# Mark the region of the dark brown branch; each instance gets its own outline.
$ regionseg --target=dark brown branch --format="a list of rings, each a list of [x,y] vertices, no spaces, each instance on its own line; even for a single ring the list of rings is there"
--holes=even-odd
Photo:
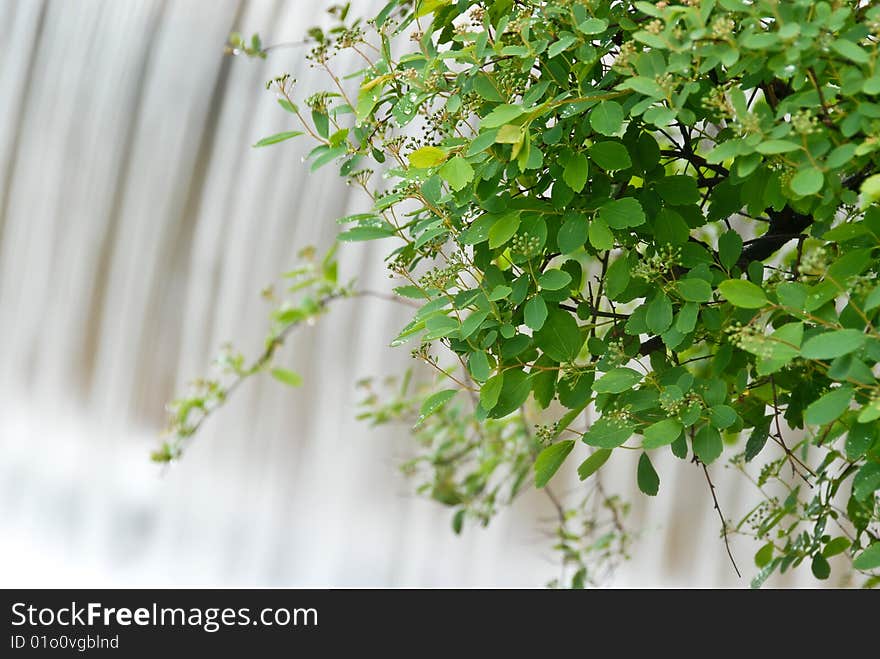
[[[722,528],[722,535],[726,550],[732,565],[738,577],[741,578],[742,576],[737,566],[729,544],[728,529],[727,523],[719,504],[715,490],[715,486],[710,477],[707,466],[695,456],[695,459],[702,468],[712,496],[714,504],[714,508],[717,512],[721,522]]]

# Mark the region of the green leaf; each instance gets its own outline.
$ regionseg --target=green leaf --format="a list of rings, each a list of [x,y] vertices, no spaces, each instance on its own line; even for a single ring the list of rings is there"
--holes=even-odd
[[[799,144],[785,140],[771,139],[759,143],[755,149],[758,153],[769,155],[784,153],[798,150],[802,148]]]
[[[874,462],[866,462],[859,470],[854,477],[852,486],[853,496],[860,501],[865,501],[875,493],[880,487],[880,463]]]
[[[827,558],[840,554],[851,546],[851,542],[847,537],[839,536],[826,544],[822,551],[822,555]]]
[[[865,64],[869,63],[870,59],[868,52],[855,43],[845,39],[837,39],[831,43],[831,48],[836,52],[845,58],[850,60],[858,64]]]
[[[252,146],[256,148],[268,146],[296,137],[304,133],[301,131],[287,131],[279,133],[261,139]]]
[[[749,281],[737,279],[733,279],[722,282],[718,287],[718,290],[725,299],[735,306],[743,308],[754,309],[764,307],[768,302],[767,297],[762,289]]]
[[[610,370],[595,382],[592,387],[596,393],[606,393],[619,394],[632,388],[641,381],[642,375],[638,372],[632,369],[625,367],[619,367]]]
[[[554,268],[546,271],[538,276],[538,283],[543,290],[548,290],[552,291],[559,290],[571,283],[572,279],[570,273]]]
[[[620,104],[614,101],[607,100],[600,103],[594,108],[590,114],[589,120],[592,127],[595,132],[608,136],[614,136],[621,130],[624,118],[624,111]]]
[[[583,439],[585,443],[599,448],[612,449],[621,445],[634,433],[634,426],[624,420],[617,418],[604,417],[604,416],[592,423],[592,424],[584,435]]]
[[[578,468],[578,476],[581,481],[585,480],[601,468],[605,464],[612,454],[612,449],[597,449],[594,453],[584,460]]]
[[[462,340],[465,340],[473,334],[479,328],[489,315],[489,310],[478,310],[470,314],[461,324],[459,335]]]
[[[542,351],[555,361],[562,363],[575,360],[583,343],[583,339],[576,321],[569,313],[557,309],[550,311],[541,329],[534,334],[535,343]]]
[[[607,171],[614,171],[627,169],[633,165],[629,154],[625,147],[621,143],[613,141],[604,141],[594,144],[589,150],[590,158],[601,168]]]
[[[489,230],[488,235],[490,248],[495,249],[507,243],[516,233],[520,224],[520,216],[518,212],[511,212],[502,216],[496,220]]]
[[[594,18],[590,18],[577,25],[577,29],[582,33],[588,35],[600,34],[608,28],[608,21],[604,19]]]
[[[665,202],[672,205],[683,205],[694,204],[700,201],[701,197],[698,189],[696,177],[685,175],[674,175],[662,178],[655,183],[655,189]]]
[[[744,458],[746,462],[749,462],[757,456],[766,444],[769,434],[769,418],[765,418],[765,420],[755,426],[747,442]]]
[[[647,306],[645,321],[648,329],[654,334],[661,334],[667,330],[671,326],[673,318],[673,311],[671,302],[665,294],[661,290]]]
[[[495,143],[506,144],[520,144],[524,138],[523,127],[511,124],[505,124],[498,129],[495,139]]]
[[[504,372],[504,381],[499,394],[497,403],[488,416],[494,418],[501,418],[518,410],[528,397],[531,390],[531,381],[526,373],[520,369],[509,369]]]
[[[446,160],[447,156],[446,152],[439,148],[434,146],[424,146],[408,154],[409,162],[412,167],[420,169],[430,168],[438,165],[442,163]]]
[[[842,329],[823,333],[812,337],[805,341],[801,349],[801,355],[808,359],[831,359],[852,353],[863,346],[867,338],[862,332],[852,329]]]
[[[414,16],[418,18],[425,16],[444,6],[451,4],[453,0],[420,0]]]
[[[703,279],[695,278],[677,280],[675,286],[676,290],[684,300],[694,302],[708,302],[712,296],[712,288],[710,284]]]
[[[869,423],[880,418],[880,398],[871,401],[861,410],[857,420],[860,423]]]
[[[562,254],[569,254],[574,252],[581,248],[586,243],[588,236],[588,223],[586,219],[583,215],[575,215],[565,220],[559,230],[557,236],[557,244]]]
[[[386,238],[396,235],[393,230],[382,227],[362,226],[364,227],[354,227],[346,231],[341,233],[337,236],[337,240],[343,242],[357,242],[374,240]]]
[[[719,431],[715,428],[709,425],[704,425],[696,434],[693,441],[693,447],[695,455],[705,464],[710,464],[720,456],[723,450],[723,443]]]
[[[471,165],[465,159],[460,156],[455,156],[441,167],[438,173],[455,191],[460,191],[470,183],[474,177],[474,171]]]
[[[491,377],[484,383],[480,389],[480,406],[488,412],[495,408],[498,402],[501,391],[503,386],[504,372],[502,371]]]
[[[821,554],[817,553],[813,557],[811,564],[811,571],[816,578],[822,580],[826,579],[830,576],[831,570],[830,565],[825,557]]]
[[[769,563],[772,559],[774,551],[774,547],[773,543],[767,543],[759,549],[754,558],[755,563],[758,568],[762,568]]]
[[[710,419],[712,426],[720,430],[725,429],[735,424],[738,418],[736,411],[732,407],[722,404],[710,407]]]
[[[586,155],[582,153],[574,153],[568,157],[564,164],[563,175],[563,179],[568,186],[576,192],[581,192],[585,185],[588,175],[588,161]]]
[[[468,359],[468,369],[472,377],[479,382],[485,382],[490,376],[491,372],[491,368],[486,352],[480,351],[471,353]]]
[[[535,485],[538,489],[544,487],[561,466],[574,447],[575,440],[565,440],[544,448],[536,459],[534,467],[535,473]]]
[[[604,218],[600,216],[594,219],[589,225],[589,242],[596,250],[603,251],[612,249],[614,246],[614,236]]]
[[[853,567],[859,570],[872,570],[880,567],[880,542],[876,541],[857,556],[853,562]]]
[[[720,236],[718,242],[718,247],[719,259],[724,268],[730,270],[737,262],[742,252],[743,242],[739,234],[735,231],[728,231]]]
[[[669,418],[654,423],[650,425],[642,432],[644,439],[643,445],[646,450],[655,449],[670,444],[676,440],[682,432],[683,428],[682,424],[676,419]]]
[[[799,171],[792,179],[790,185],[792,190],[797,194],[801,196],[806,196],[815,194],[821,190],[824,182],[824,176],[822,172],[814,167],[809,167]]]
[[[419,416],[416,425],[421,424],[426,418],[434,413],[442,407],[452,398],[458,393],[458,389],[447,389],[435,393],[431,395],[422,403]]]
[[[804,412],[804,422],[810,425],[824,425],[839,418],[842,413],[848,408],[852,397],[852,388],[848,386],[844,386],[830,391],[809,405]]]
[[[637,480],[639,489],[648,496],[656,496],[659,490],[660,479],[649,458],[646,452],[641,454],[637,469]]]
[[[545,301],[540,295],[536,295],[527,302],[524,309],[524,321],[526,325],[534,331],[541,330],[548,315],[548,310]]]
[[[271,374],[274,378],[283,383],[293,387],[298,387],[303,384],[303,380],[300,375],[290,370],[282,368],[275,368],[271,370]]]
[[[559,39],[550,46],[547,51],[549,57],[552,58],[556,57],[576,43],[578,38],[570,34]]]
[[[496,106],[488,115],[481,120],[481,128],[492,128],[499,127],[512,121],[522,115],[526,111],[523,107],[519,105],[504,104]]]
[[[618,229],[623,229],[642,225],[645,221],[645,213],[639,201],[631,197],[625,197],[620,199],[608,202],[599,209],[599,218],[603,219],[611,228]]]

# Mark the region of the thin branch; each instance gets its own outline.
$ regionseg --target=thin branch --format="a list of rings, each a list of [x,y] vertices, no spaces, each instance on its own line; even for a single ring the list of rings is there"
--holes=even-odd
[[[717,512],[722,526],[722,535],[726,550],[732,565],[738,577],[743,578],[737,566],[729,544],[728,531],[728,526],[719,504],[716,493],[716,488],[710,477],[707,466],[702,461],[695,457],[695,459],[702,468],[712,496],[714,504],[714,508]]]

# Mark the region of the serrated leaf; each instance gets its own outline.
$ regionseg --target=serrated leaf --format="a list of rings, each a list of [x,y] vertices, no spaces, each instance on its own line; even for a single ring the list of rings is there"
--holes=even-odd
[[[609,227],[616,229],[623,229],[642,225],[645,221],[645,213],[639,201],[631,197],[625,197],[620,199],[608,202],[599,209],[599,217],[603,219]]]
[[[655,449],[672,443],[678,438],[682,431],[683,427],[680,421],[671,418],[661,420],[650,425],[644,429],[642,433],[644,440],[643,445],[646,450]]]
[[[454,191],[459,191],[466,187],[474,178],[474,171],[471,165],[465,159],[460,156],[456,156],[443,165],[438,172],[442,179],[446,181]]]
[[[665,294],[661,290],[647,306],[645,320],[648,329],[654,334],[661,334],[667,330],[671,326],[673,318],[673,310],[671,302]]]
[[[581,192],[585,185],[588,175],[588,163],[586,155],[582,153],[575,153],[570,155],[564,163],[563,174],[563,179],[568,186],[576,192]]]
[[[867,338],[862,332],[852,329],[845,329],[821,333],[806,340],[801,348],[801,355],[808,359],[833,359],[854,352],[863,346]]]
[[[600,216],[589,223],[588,231],[590,244],[597,250],[602,251],[611,250],[614,246],[614,236],[607,224],[604,218]]]
[[[621,130],[625,115],[622,106],[615,101],[607,100],[599,103],[591,112],[589,116],[590,123],[594,131],[603,135],[610,136],[614,136]]]
[[[439,148],[434,146],[423,146],[409,154],[408,158],[411,166],[415,168],[422,169],[430,168],[438,165],[442,163],[446,160],[447,156],[446,152]]]
[[[680,279],[675,284],[675,288],[684,300],[692,302],[708,302],[712,297],[712,288],[710,284],[702,279],[696,278]]]
[[[482,129],[499,127],[510,122],[523,114],[526,110],[520,105],[503,104],[497,106],[487,115],[481,121],[481,125]]]
[[[625,367],[619,367],[610,370],[592,384],[593,391],[600,393],[608,393],[617,394],[631,389],[642,380],[642,374],[632,369]]]

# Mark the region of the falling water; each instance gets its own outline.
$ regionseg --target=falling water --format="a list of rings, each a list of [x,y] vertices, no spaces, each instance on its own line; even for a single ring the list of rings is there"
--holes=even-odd
[[[258,292],[293,264],[299,246],[331,244],[336,218],[364,207],[331,172],[307,176],[299,144],[256,150],[249,148],[260,137],[288,128],[285,115],[264,91],[264,81],[285,70],[315,89],[300,50],[278,50],[265,63],[221,56],[229,31],[261,32],[266,42],[297,40],[319,17],[319,3],[261,0],[0,0],[0,20],[6,39],[0,74],[0,409],[0,585],[541,585],[558,574],[545,533],[550,507],[531,495],[490,525],[453,536],[448,511],[416,497],[395,466],[407,452],[406,432],[370,429],[355,420],[358,377],[398,371],[408,363],[407,351],[384,348],[405,320],[398,309],[378,299],[346,302],[284,349],[282,359],[305,376],[306,385],[297,392],[266,381],[251,381],[201,433],[182,462],[164,473],[147,460],[164,423],[163,403],[205,371],[218,348],[229,339],[250,355],[260,350],[268,310]],[[701,472],[671,458],[655,463],[663,479],[659,497],[648,501],[631,490],[635,464],[624,459],[608,463],[607,486],[635,501],[630,523],[643,535],[632,562],[614,577],[619,585],[739,585],[726,559]],[[340,267],[375,288],[387,287],[377,255],[368,248],[344,248]],[[744,485],[732,474],[717,473],[720,496],[729,516],[746,506]],[[733,543],[746,574],[752,574],[749,543]]]

